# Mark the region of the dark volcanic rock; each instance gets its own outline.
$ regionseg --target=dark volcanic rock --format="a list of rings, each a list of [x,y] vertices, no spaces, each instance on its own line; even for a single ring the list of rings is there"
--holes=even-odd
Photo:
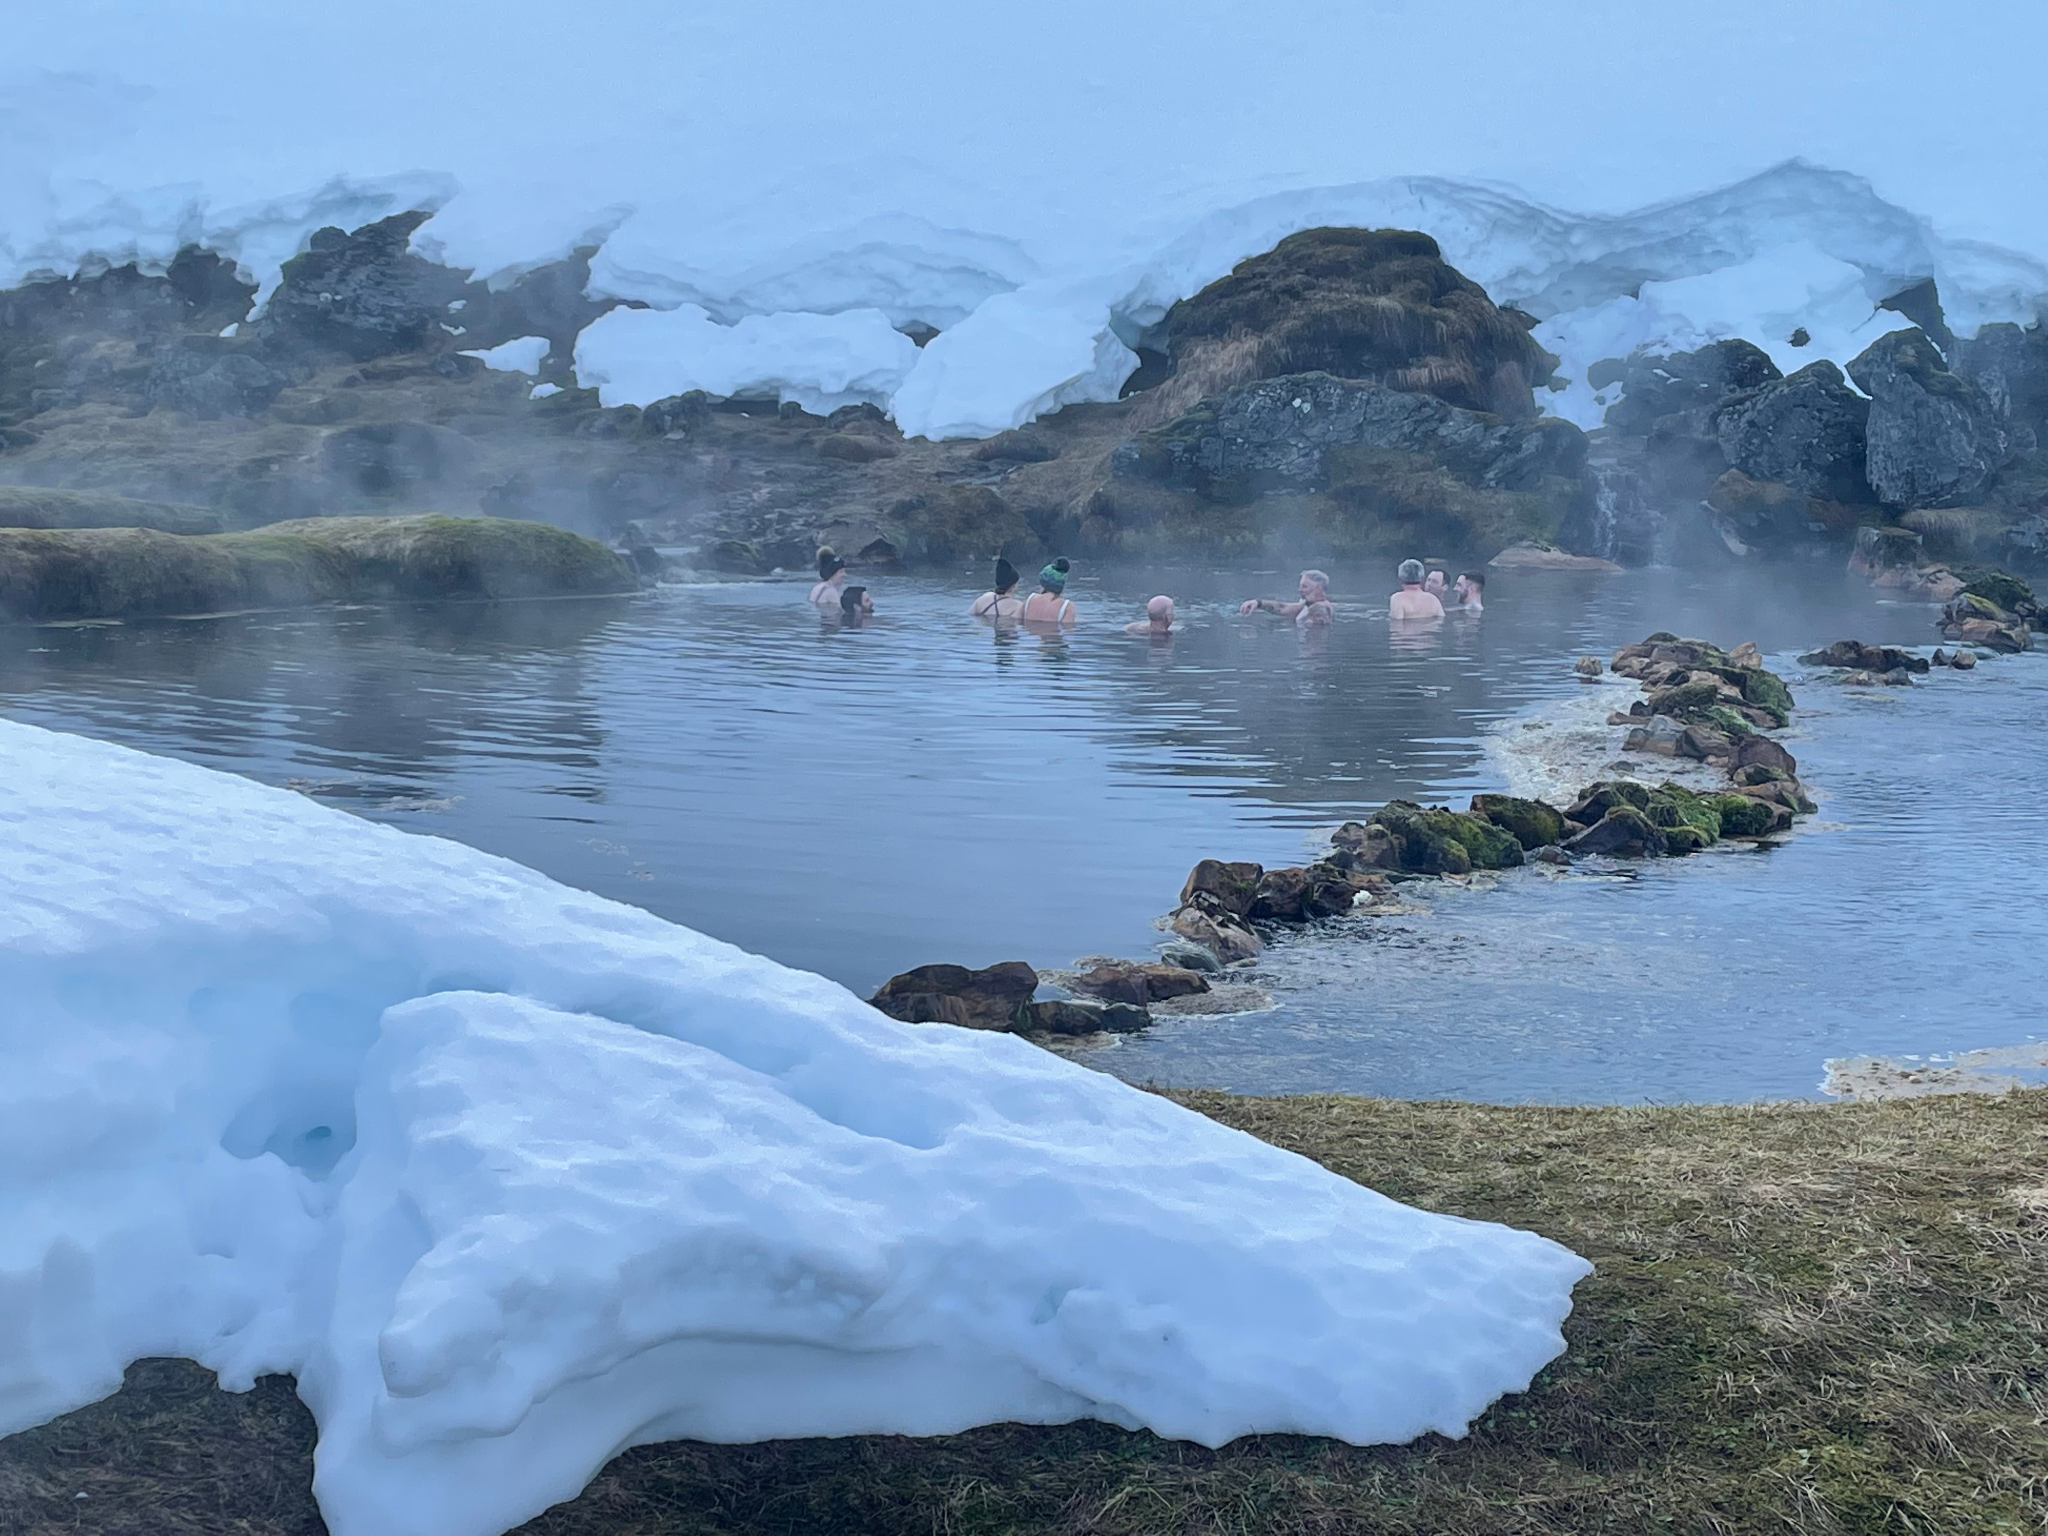
[[[1090,1002],[1062,999],[1051,999],[1028,1004],[1016,1027],[1034,1032],[1064,1035],[1084,1035],[1102,1032],[1133,1032],[1148,1027],[1152,1021],[1149,1011],[1142,1006],[1117,1002]]]
[[[1991,401],[2011,430],[2015,425],[2027,428],[2036,438],[2036,448],[2048,449],[2048,328],[2038,324],[2024,329],[2008,321],[1983,326],[1973,340],[1958,342],[1953,353],[1953,372],[1975,384]]]
[[[1667,841],[1664,831],[1651,822],[1642,810],[1626,804],[1614,806],[1600,819],[1562,845],[1567,852],[1576,855],[1596,854],[1630,858],[1660,856],[1667,852]]]
[[[1229,914],[1242,919],[1248,914],[1264,872],[1263,867],[1253,862],[1229,862],[1203,858],[1192,870],[1184,885],[1180,899],[1183,906],[1205,895],[1214,899]]]
[[[1865,476],[1865,429],[1871,403],[1848,388],[1835,364],[1823,360],[1729,402],[1718,414],[1717,436],[1730,465],[1756,480],[1777,481],[1805,495],[1845,503],[1867,503],[1871,494]]]
[[[1597,388],[1619,381],[1624,396],[1604,413],[1606,426],[1633,435],[1647,435],[1661,419],[1708,412],[1732,395],[1778,381],[1784,376],[1764,351],[1748,342],[1731,338],[1691,352],[1637,356],[1618,362],[1595,365],[1589,372],[1589,382]],[[1710,423],[1704,435],[1713,436]]]
[[[413,212],[393,216],[348,233],[332,226],[313,233],[307,251],[284,264],[282,279],[256,325],[257,336],[280,347],[335,351],[360,361],[423,348],[451,316],[450,304],[468,300],[466,276],[409,252],[408,239],[429,215]]]
[[[1969,499],[1989,482],[2008,457],[2008,440],[1997,404],[1966,378],[1951,372],[1933,342],[1919,329],[1905,329],[1881,337],[1849,364],[1849,375],[1871,398],[1866,426],[1868,482],[1883,502],[1900,507],[1951,505]]]
[[[1025,962],[1004,962],[978,970],[950,964],[925,965],[889,978],[869,1001],[878,1010],[907,1022],[943,1022],[974,1028],[1006,1031],[1020,1027],[1027,1018],[1030,1002],[1038,984],[1036,972]]]
[[[1888,672],[1902,668],[1909,671],[1924,673],[1931,669],[1928,661],[1897,648],[1872,645],[1853,640],[1837,641],[1823,650],[1801,655],[1801,664],[1877,672]]]
[[[1069,989],[1092,998],[1140,1006],[1153,1002],[1209,992],[1210,985],[1204,976],[1188,968],[1167,963],[1120,960],[1100,960],[1074,976]]]
[[[1451,471],[1477,489],[1537,492],[1552,478],[1578,478],[1585,468],[1584,434],[1562,421],[1511,422],[1446,404],[1437,398],[1316,373],[1263,380],[1235,388],[1117,450],[1118,472],[1169,483],[1218,500],[1244,500],[1270,490],[1326,489],[1332,480],[1331,450],[1354,449],[1412,454]]]
[[[1531,389],[1549,379],[1557,361],[1530,338],[1527,318],[1495,306],[1483,289],[1447,265],[1430,236],[1409,231],[1326,228],[1295,233],[1170,310],[1165,322],[1168,355],[1176,372],[1215,374],[1217,383],[1315,372],[1430,395],[1462,408],[1518,419],[1536,415]]]
[[[143,392],[150,406],[185,411],[203,420],[245,418],[262,414],[290,382],[288,376],[223,337],[185,336],[157,348]]]

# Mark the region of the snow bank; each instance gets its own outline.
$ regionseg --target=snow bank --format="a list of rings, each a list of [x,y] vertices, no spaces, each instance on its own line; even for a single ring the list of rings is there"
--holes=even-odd
[[[551,346],[549,338],[537,336],[523,336],[505,342],[493,348],[464,351],[461,355],[477,358],[490,370],[518,372],[530,375],[537,373]]]
[[[917,361],[918,347],[878,309],[856,309],[833,314],[793,312],[749,316],[730,326],[715,323],[700,305],[686,304],[672,310],[615,308],[591,323],[579,337],[574,353],[579,383],[597,388],[603,405],[640,405],[695,389],[719,396],[765,396],[796,403],[818,415],[855,403],[887,404]]]
[[[2018,0],[1963,7],[1903,0],[1875,27],[1859,0],[1813,0],[1792,17],[1770,0],[1657,10],[1598,0],[1547,11],[1539,28],[1506,0],[1471,0],[1448,27],[1439,9],[1288,0],[1253,8],[1207,0],[969,8],[903,0],[853,14],[827,0],[683,15],[664,0],[607,0],[570,11],[535,0],[359,0],[343,37],[317,11],[245,1],[108,0],[14,17],[0,88],[0,288],[31,274],[132,259],[157,270],[187,241],[230,254],[265,287],[315,228],[430,207],[415,247],[501,285],[540,264],[593,245],[591,290],[685,316],[671,333],[628,318],[637,373],[676,378],[726,368],[767,388],[888,401],[911,431],[984,433],[1074,399],[1113,398],[1131,347],[1171,304],[1292,231],[1328,222],[1422,228],[1495,297],[1530,309],[1576,382],[1599,355],[1732,330],[1773,348],[1803,324],[1813,352],[1861,337],[1846,290],[1823,280],[1807,302],[1787,274],[1822,276],[1811,253],[1856,268],[1866,302],[1934,276],[1961,335],[1990,319],[2024,319],[2048,289],[2048,137],[2039,132],[2038,60],[2048,53],[2048,8]],[[866,311],[963,335],[896,375],[893,350],[841,360],[861,381],[839,391],[819,383],[820,317]],[[506,111],[508,82],[549,80],[549,110]],[[726,327],[776,316],[786,324],[714,346],[704,318]],[[1581,422],[1598,416],[1583,387],[1551,403]],[[392,94],[391,79],[426,69],[434,88]],[[1970,81],[1969,111],[1929,82]]]
[[[617,1449],[649,1440],[957,1430],[983,1421],[1100,1418],[1214,1445],[1252,1431],[1305,1431],[1370,1443],[1452,1433],[1555,1355],[1581,1259],[1531,1233],[1423,1213],[1015,1038],[890,1021],[839,988],[450,842],[400,833],[228,775],[66,735],[0,722],[0,1184],[0,1434],[42,1421],[115,1390],[130,1359],[189,1355],[244,1388],[262,1371],[293,1371],[320,1427],[315,1490],[335,1536],[492,1536],[574,1492]]]

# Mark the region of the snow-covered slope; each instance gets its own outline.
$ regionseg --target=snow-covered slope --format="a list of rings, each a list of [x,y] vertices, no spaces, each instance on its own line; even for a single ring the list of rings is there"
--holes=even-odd
[[[335,1536],[491,1536],[570,1495],[618,1448],[648,1440],[956,1430],[982,1421],[1099,1418],[1213,1444],[1253,1431],[1306,1431],[1366,1442],[1451,1433],[1554,1356],[1582,1259],[1531,1233],[1422,1213],[1014,1037],[890,1021],[841,989],[455,844],[382,828],[245,780],[87,740],[2,722],[0,727],[0,1431],[31,1425],[112,1391],[137,1356],[189,1355],[244,1387],[261,1371],[294,1371],[320,1426],[315,1489]]]
[[[1815,337],[1796,362],[1855,341],[1858,307],[1915,278],[1936,276],[1964,334],[1985,318],[2023,318],[2048,286],[2048,150],[2039,60],[2048,54],[2048,9],[2034,3],[1820,0],[1792,9],[1763,0],[1653,8],[1596,0],[1534,12],[1503,0],[1437,5],[1291,0],[1251,8],[1221,0],[1057,0],[1025,9],[900,0],[851,12],[826,0],[719,9],[627,0],[564,8],[534,0],[358,0],[344,29],[319,11],[247,0],[107,0],[10,17],[8,65],[0,68],[0,285],[96,259],[161,265],[188,240],[231,254],[264,283],[319,224],[355,225],[408,207],[440,210],[414,237],[422,251],[501,282],[580,245],[598,245],[592,288],[684,315],[685,324],[643,311],[608,322],[601,366],[610,398],[737,379],[800,400],[863,398],[890,405],[909,433],[985,435],[1069,400],[1112,396],[1133,362],[1127,349],[1167,305],[1293,230],[1333,222],[1421,227],[1498,299],[1531,308],[1575,381],[1599,355],[1741,332],[1775,348],[1800,324]],[[952,339],[909,361],[882,335],[839,336],[820,319],[861,311],[937,327]],[[774,326],[714,346],[702,330],[772,317]],[[1854,174],[1756,173],[1799,157]],[[1583,386],[1553,407],[1586,421],[1599,409]]]

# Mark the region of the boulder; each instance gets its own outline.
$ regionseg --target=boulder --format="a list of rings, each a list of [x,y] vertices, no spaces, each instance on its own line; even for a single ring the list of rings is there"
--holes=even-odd
[[[1641,810],[1626,804],[1614,806],[1599,819],[1562,845],[1566,852],[1576,855],[1596,854],[1626,858],[1662,856],[1668,847],[1665,835]]]
[[[1269,251],[1240,263],[1230,274],[1173,306],[1164,320],[1165,348],[1175,379],[1194,378],[1200,394],[1247,379],[1318,373],[1436,397],[1452,406],[1517,420],[1536,416],[1532,390],[1549,379],[1557,361],[1532,339],[1525,318],[1495,306],[1483,289],[1446,264],[1434,239],[1411,231],[1328,228],[1296,232]]]
[[[1169,921],[1173,933],[1211,953],[1222,966],[1256,958],[1264,944],[1242,917],[1229,911],[1213,897],[1205,893],[1187,902],[1175,911]]]
[[[1474,796],[1470,803],[1471,813],[1510,833],[1525,852],[1561,842],[1566,830],[1564,818],[1556,808],[1539,800],[1489,793]]]
[[[1148,1028],[1152,1022],[1150,1012],[1142,1006],[1121,1002],[1090,1002],[1067,999],[1051,999],[1027,1003],[1015,1027],[1021,1031],[1067,1036],[1079,1036],[1104,1032],[1127,1033]]]
[[[1565,820],[1579,827],[1586,827],[1598,822],[1613,809],[1624,806],[1638,810],[1647,810],[1651,798],[1648,788],[1631,780],[1610,780],[1599,782],[1582,791],[1578,799],[1561,813]]]
[[[1596,364],[1587,381],[1600,390],[1619,382],[1623,396],[1605,410],[1603,421],[1608,428],[1637,436],[1648,436],[1660,421],[1675,417],[1702,420],[1731,395],[1762,387],[1784,377],[1768,355],[1750,342],[1730,338],[1690,352],[1635,356],[1624,361]]]
[[[1195,866],[1184,884],[1179,900],[1183,906],[1195,901],[1198,896],[1208,896],[1232,917],[1243,918],[1249,913],[1264,873],[1262,866],[1248,862],[1228,862],[1204,858]]]
[[[1868,482],[1881,501],[1897,507],[1946,506],[1966,501],[1984,487],[2006,461],[2010,449],[1999,406],[1970,380],[1951,372],[1934,343],[1917,327],[1882,336],[1849,364],[1849,375],[1870,397],[1866,428]]]
[[[1039,463],[1048,462],[1058,457],[1058,448],[1041,433],[1021,429],[1001,433],[980,443],[973,451],[972,456],[978,462],[1013,463]]]
[[[1780,829],[1780,811],[1789,825],[1790,812],[1782,807],[1775,807],[1760,797],[1741,794],[1726,794],[1714,797],[1714,806],[1719,818],[1721,836],[1735,838],[1749,838],[1763,836]]]
[[[1901,669],[1925,674],[1931,666],[1929,661],[1898,648],[1872,645],[1853,640],[1837,641],[1823,650],[1804,654],[1799,658],[1802,664],[1883,672]]]
[[[1676,742],[1676,755],[1703,761],[1733,760],[1736,749],[1737,736],[1713,726],[1694,722],[1683,727]]]
[[[1730,772],[1759,766],[1778,771],[1796,779],[1797,767],[1795,758],[1776,741],[1759,733],[1741,738],[1736,744]]]
[[[1949,666],[1954,669],[1961,670],[1967,670],[1974,669],[1977,664],[1977,659],[1973,652],[1958,650],[1949,660]]]
[[[2015,426],[2031,430],[2039,439],[2048,426],[2048,328],[2038,323],[2024,329],[2008,321],[1983,325],[1972,340],[1958,342],[1951,353],[1954,373],[1970,381],[1991,402],[2010,432]],[[2037,443],[2037,447],[2048,448],[2048,439]]]
[[[1352,822],[1344,825],[1333,836],[1333,860],[1348,868],[1398,870],[1404,868],[1402,841],[1384,825]]]
[[[1680,740],[1685,728],[1670,716],[1657,715],[1649,718],[1646,723],[1630,730],[1623,742],[1622,751],[1627,752],[1675,756],[1679,755]]]
[[[2042,611],[2031,586],[2019,578],[2002,571],[1992,571],[1975,577],[1960,589],[1963,594],[1986,601],[2015,618],[2032,621],[2039,617]]]
[[[1596,656],[1581,656],[1575,661],[1573,669],[1575,675],[1583,682],[1598,682],[1605,671],[1602,662]]]
[[[1520,866],[1523,861],[1521,844],[1513,834],[1480,816],[1437,808],[1424,808],[1407,801],[1395,801],[1373,815],[1370,822],[1385,829],[1398,844],[1401,870],[1423,874],[1464,874],[1475,868],[1494,869]]]
[[[925,965],[887,979],[869,1001],[873,1006],[894,1018],[913,1023],[940,1022],[972,1028],[1001,1031],[1026,1027],[1027,1009],[1039,982],[1035,970],[1024,962],[1015,960],[976,970],[952,964]]]
[[[1367,887],[1366,882],[1332,863],[1322,862],[1306,867],[1265,870],[1249,908],[1249,917],[1261,920],[1298,923],[1349,912],[1356,894]]]
[[[1100,958],[1075,975],[1068,984],[1070,990],[1092,998],[1141,1006],[1151,1002],[1204,993],[1211,989],[1207,980],[1198,972],[1173,964]]]
[[[1778,482],[1803,495],[1848,504],[1869,502],[1871,494],[1865,475],[1865,427],[1871,403],[1850,389],[1835,364],[1824,360],[1808,365],[1787,377],[1732,398],[1718,413],[1717,438],[1730,465],[1752,479]]]

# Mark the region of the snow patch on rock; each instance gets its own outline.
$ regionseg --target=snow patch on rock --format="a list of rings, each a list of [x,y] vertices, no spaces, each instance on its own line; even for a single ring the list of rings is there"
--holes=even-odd
[[[537,373],[552,344],[548,338],[537,336],[521,336],[488,349],[463,351],[462,355],[479,359],[488,369],[533,375]]]
[[[884,312],[871,308],[828,314],[792,312],[748,316],[733,325],[719,325],[700,305],[686,303],[673,310],[615,308],[591,323],[580,335],[574,352],[578,382],[597,389],[603,405],[641,405],[696,389],[718,396],[759,396],[794,402],[821,416],[849,403],[887,404],[917,361],[918,349],[910,338],[893,328]]]

